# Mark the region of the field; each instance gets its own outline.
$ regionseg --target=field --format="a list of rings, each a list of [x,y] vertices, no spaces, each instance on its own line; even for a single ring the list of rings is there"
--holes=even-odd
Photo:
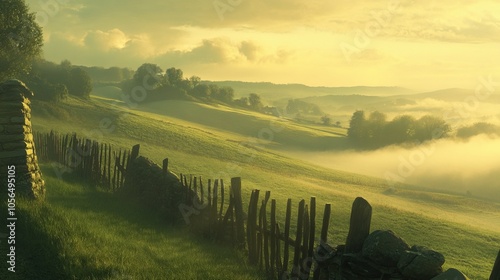
[[[342,149],[347,148],[342,129],[325,130],[320,127],[295,123],[284,119],[236,110],[222,106],[215,107],[178,101],[169,103],[140,106],[135,111],[109,99],[94,97],[91,102],[71,98],[59,107],[33,101],[33,124],[36,131],[76,132],[82,136],[128,148],[137,143],[141,144],[141,153],[157,162],[168,156],[173,172],[201,175],[205,178],[228,178],[239,176],[243,177],[243,197],[248,199],[251,189],[270,190],[278,205],[278,215],[283,218],[286,198],[292,198],[295,206],[300,199],[316,196],[319,204],[332,203],[332,223],[329,239],[334,244],[344,243],[347,234],[350,206],[355,197],[362,196],[373,205],[372,229],[391,229],[411,244],[425,245],[442,252],[447,260],[445,266],[460,269],[472,279],[487,279],[500,245],[500,204],[449,193],[442,193],[401,185],[394,191],[388,192],[390,187],[385,180],[352,173],[337,171],[311,164],[304,160],[284,156],[278,151],[291,147],[311,150]],[[153,220],[148,221],[151,237],[140,240],[117,233],[137,226],[146,217],[155,216],[147,213],[135,216],[135,222],[109,227],[116,230],[96,239],[102,227],[97,218],[110,219],[107,214],[124,215],[121,204],[114,201],[116,208],[98,211],[75,210],[74,217],[83,221],[74,227],[96,227],[95,234],[78,236],[85,241],[69,242],[74,249],[66,251],[66,258],[77,260],[80,254],[95,259],[101,254],[91,254],[80,242],[101,242],[103,251],[129,247],[141,248],[140,259],[152,267],[151,278],[158,277],[162,271],[176,273],[178,263],[158,260],[169,259],[159,250],[153,250],[148,240],[157,241],[167,250],[193,256],[210,249],[218,259],[220,254],[230,256],[230,252],[217,252],[204,246],[210,245],[200,240],[199,245],[178,249],[179,242],[171,242],[177,238],[188,242],[183,233],[160,225],[155,229]],[[90,198],[88,193],[80,187],[59,182],[50,175],[52,169],[45,167],[44,173],[50,178],[47,185],[49,196],[46,206],[24,206],[29,216],[37,220],[37,207],[49,207],[50,218],[61,219],[63,193]],[[121,254],[114,252],[107,259],[103,269],[115,269],[121,274],[143,275],[139,267],[131,272],[124,269],[138,259],[129,250]],[[255,271],[226,262],[224,270],[237,269],[249,272],[241,279],[254,279]],[[46,227],[40,228],[55,241],[64,239],[59,233]],[[83,273],[78,265],[69,265],[63,270],[71,275]],[[107,194],[94,190],[91,196],[101,197],[105,201]],[[206,269],[213,264],[204,261],[199,265],[200,270]],[[71,226],[66,226],[68,232],[62,234],[73,237],[79,230],[70,232]],[[108,271],[111,279],[122,279]],[[64,223],[57,222],[57,227],[64,227]],[[93,213],[86,218],[83,213]],[[189,260],[184,260],[189,267]]]
[[[1,279],[165,279],[248,279],[261,279],[262,275],[253,267],[248,267],[239,253],[227,247],[222,247],[193,236],[184,228],[169,227],[160,217],[132,200],[78,182],[71,177],[66,181],[62,181],[52,174],[50,165],[42,165],[49,194],[44,201],[33,204],[26,200],[19,200],[17,209],[20,222],[17,239],[19,248],[15,274],[4,275]],[[2,269],[2,273],[6,273],[7,269]]]

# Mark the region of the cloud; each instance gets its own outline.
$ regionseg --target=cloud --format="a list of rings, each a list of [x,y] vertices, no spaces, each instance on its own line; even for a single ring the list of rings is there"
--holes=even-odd
[[[354,2],[346,0],[326,1],[272,0],[239,1],[215,0],[231,6],[224,13],[222,20],[214,7],[214,0],[173,1],[144,0],[139,3],[114,0],[103,1],[91,0],[84,1],[26,0],[31,9],[47,16],[47,23],[44,27],[46,60],[60,61],[66,58],[75,64],[137,67],[145,61],[166,65],[172,63],[193,66],[218,65],[219,79],[226,79],[228,75],[244,81],[251,76],[258,81],[288,82],[284,78],[313,85],[352,85],[361,84],[435,88],[437,83],[441,87],[460,87],[466,84],[465,79],[480,72],[495,73],[500,69],[494,62],[498,60],[497,44],[500,38],[498,9],[500,4],[490,0],[468,1],[464,0],[422,1],[400,0],[401,8],[394,14],[389,6],[392,0]],[[368,45],[360,47],[356,44],[358,31],[364,32],[375,23],[383,26],[374,36],[370,36]],[[343,40],[362,51],[353,55],[359,58],[348,64],[338,46]],[[63,3],[57,9],[47,10],[47,3]],[[451,48],[443,47],[442,42],[454,42]],[[431,65],[436,59],[444,62],[438,67]],[[244,73],[238,78],[233,73]],[[291,60],[297,67],[290,67]]]
[[[129,40],[124,32],[116,28],[106,32],[101,30],[91,31],[85,35],[84,41],[84,45],[91,48],[104,51],[108,51],[114,49],[122,49],[126,47]]]
[[[107,31],[97,30],[90,30],[79,35],[57,32],[52,33],[45,43],[44,51],[45,57],[58,57],[58,61],[65,59],[69,59],[74,64],[88,65],[113,66],[131,66],[130,64],[137,65],[154,56],[162,50],[155,48],[155,45],[149,36],[144,34],[127,34],[119,29],[112,29]]]
[[[178,65],[201,64],[245,64],[249,63],[253,64],[270,63],[286,63],[291,54],[282,50],[266,53],[256,44],[248,41],[238,42],[233,42],[224,38],[214,38],[212,39],[206,39],[202,41],[201,45],[195,47],[184,51],[169,51],[158,57],[158,60],[167,63]]]
[[[180,67],[189,65],[204,64],[210,65],[261,64],[277,63],[281,64],[286,63],[291,56],[291,52],[280,50],[264,52],[262,47],[251,41],[235,42],[226,38],[203,39],[198,45],[186,49],[178,50],[158,46],[148,34],[127,34],[121,30],[116,28],[107,31],[97,30],[90,30],[80,35],[56,32],[52,33],[45,45],[45,56],[57,56],[62,60],[68,58],[73,64],[111,66],[138,66],[147,61],[152,61],[161,65]],[[123,59],[127,58],[125,63],[115,63]],[[78,52],[78,56],[73,55]]]
[[[260,50],[258,46],[252,42],[246,41],[242,41],[239,48],[240,53],[246,57],[249,61],[254,61],[256,60]]]

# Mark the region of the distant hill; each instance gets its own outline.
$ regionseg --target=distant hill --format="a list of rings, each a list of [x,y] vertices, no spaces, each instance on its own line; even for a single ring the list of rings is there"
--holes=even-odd
[[[230,81],[205,81],[203,82],[216,84],[219,86],[229,86],[233,88],[238,96],[248,95],[250,93],[257,93],[267,100],[272,101],[287,98],[303,98],[313,96],[336,95],[359,95],[382,96],[389,96],[410,94],[415,93],[414,91],[406,88],[398,87],[373,87],[365,86],[343,87],[316,87],[299,84],[276,84],[268,82],[252,82]]]
[[[452,88],[448,88],[450,89],[445,89],[428,92],[414,94],[402,96],[398,96],[400,97],[418,99],[430,98],[438,100],[446,101],[451,102],[467,102],[468,99],[476,97],[480,101],[490,103],[500,103],[500,95],[493,92],[487,93],[489,92],[485,89],[476,96],[475,90],[468,89]]]

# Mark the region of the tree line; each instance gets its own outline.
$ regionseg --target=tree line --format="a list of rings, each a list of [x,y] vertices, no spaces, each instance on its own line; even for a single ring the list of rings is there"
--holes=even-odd
[[[76,96],[82,98],[89,98],[89,95],[92,90],[92,80],[86,71],[82,68],[78,66],[73,66],[70,61],[65,60],[58,64],[41,59],[33,61],[30,72],[20,76],[30,89],[35,92],[34,98],[47,101],[58,102],[64,99],[69,95]]]
[[[410,115],[399,115],[388,122],[386,114],[376,111],[372,112],[367,116],[364,111],[360,110],[354,112],[350,120],[350,125],[348,129],[347,135],[353,144],[362,148],[377,148],[389,145],[408,143],[421,143],[426,141],[438,139],[449,136],[451,129],[450,125],[441,118],[429,115],[425,115],[418,119]]]
[[[182,70],[174,67],[169,68],[164,71],[161,67],[156,64],[150,63],[143,63],[135,72],[132,78],[125,80],[120,84],[124,94],[131,95],[138,87],[147,90],[147,94],[144,98],[143,102],[148,102],[171,99],[198,100],[209,103],[220,103],[261,112],[264,108],[259,94],[251,93],[247,96],[241,97],[236,99],[234,89],[228,86],[220,87],[215,84],[202,82],[201,78],[197,76],[192,76],[186,79]]]

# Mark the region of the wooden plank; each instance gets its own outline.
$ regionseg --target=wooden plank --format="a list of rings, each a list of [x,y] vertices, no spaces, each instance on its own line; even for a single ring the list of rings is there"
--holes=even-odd
[[[326,243],[327,241],[329,227],[331,212],[331,204],[325,204],[322,227],[320,240]]]
[[[316,220],[316,197],[311,197],[310,200],[310,224],[309,229],[310,227],[309,241],[308,248],[309,246],[308,257],[313,257],[314,248],[315,248],[314,244],[315,240]]]
[[[270,227],[270,231],[271,229],[270,238],[270,258],[271,262],[270,266],[271,270],[271,278],[275,278],[275,269],[276,249],[276,200],[272,198],[271,202],[271,206]]]
[[[363,244],[365,240],[368,236],[370,232],[371,219],[372,213],[372,208],[370,204],[364,199],[358,196],[354,201],[352,206],[349,231],[346,242],[345,253],[356,253],[361,252]]]
[[[267,231],[267,213],[266,208],[267,200],[263,199],[260,211],[260,215],[262,220],[262,224],[263,244],[264,262],[264,266],[267,272],[270,270],[269,255],[269,234]]]
[[[222,220],[223,215],[222,217],[223,212],[224,200],[225,196],[224,198],[224,183],[223,179],[220,180],[221,188],[221,199],[220,212],[220,216]]]
[[[118,166],[120,161],[121,149],[119,149],[117,153],[115,150],[114,170],[113,179],[113,190],[116,190],[117,188],[117,183],[119,179],[118,177],[119,175],[118,170]]]
[[[259,230],[256,234],[257,252],[258,264],[260,269],[263,270],[263,252],[262,248],[263,242],[262,234]],[[259,221],[260,223],[260,218]]]
[[[212,236],[213,230],[215,222],[215,220],[212,214],[213,213],[212,208],[212,183],[211,179],[208,179],[208,184],[207,188],[208,196],[207,202],[208,210],[208,231],[210,235],[211,238]]]
[[[193,176],[194,175],[190,174],[189,185],[189,190],[191,193],[193,181]]]
[[[298,277],[300,272],[301,247],[301,242],[303,234],[302,233],[304,223],[304,219],[305,201],[301,200],[299,204],[299,207],[297,219],[297,227],[296,236],[295,240],[296,242],[293,261],[292,277]]]
[[[497,257],[492,270],[489,280],[500,280],[500,249],[499,251]]]
[[[258,259],[257,255],[256,234],[256,225],[258,202],[259,194],[260,190],[252,190],[251,196],[248,209],[247,228],[247,239],[248,255],[249,263],[256,266]]]
[[[111,169],[112,151],[111,146],[112,145],[108,144],[108,163],[107,161],[108,166],[107,170],[108,172],[107,177],[108,175],[108,189],[112,189],[111,173]]]
[[[236,238],[238,246],[242,249],[244,249],[245,245],[244,221],[243,205],[242,201],[241,190],[241,177],[231,178],[231,186],[234,196],[235,215],[236,221]]]
[[[288,269],[289,256],[290,238],[290,233],[291,215],[291,211],[292,203],[291,199],[288,199],[287,202],[285,221],[284,244],[284,252],[283,267],[283,271],[287,271]]]
[[[69,134],[65,134],[63,140],[62,152],[63,152],[61,164],[66,165],[68,161],[68,153],[70,150],[71,146],[71,135]]]
[[[129,154],[130,153],[126,150],[124,150],[123,159],[121,165],[122,166],[120,188],[124,186],[125,179],[126,173],[126,169],[125,169],[127,162]]]
[[[198,191],[197,178],[195,175],[193,178],[193,188],[195,195],[195,196],[198,200],[199,203],[200,200],[198,195]]]
[[[308,205],[305,205],[304,213],[303,228],[302,252],[302,257],[300,262],[302,263],[301,268],[301,279],[308,279],[310,274],[310,267],[304,264],[304,261],[308,260],[309,237],[310,231],[310,225],[309,214]]]
[[[279,238],[277,238],[276,241],[276,253],[275,262],[277,274],[278,279],[283,279],[283,266],[281,256],[281,247],[280,243],[281,243]],[[280,236],[280,230],[279,225],[280,224],[276,223],[275,228],[275,232],[277,236]]]
[[[169,159],[167,158],[166,157],[163,161],[162,165],[162,169],[164,173],[168,173],[168,169]]]
[[[202,180],[202,178],[200,175],[199,179],[200,185],[200,189],[201,203],[203,206],[204,202],[204,188]]]
[[[207,205],[210,212],[210,219],[212,219],[212,214],[211,216],[212,210],[212,180],[210,179],[208,179],[207,193],[208,193],[207,203],[208,203]]]
[[[189,185],[187,180],[187,176],[185,175],[183,175],[184,179],[184,183],[182,184],[184,184],[185,198],[185,202],[188,203],[189,203],[189,196],[190,194],[189,189]]]
[[[218,204],[218,181],[219,183],[218,179],[215,179],[213,189],[212,213],[214,221],[216,224],[218,221],[218,214],[217,216],[218,210],[217,212]]]
[[[229,205],[227,210],[224,216],[220,227],[218,236],[222,237],[224,233],[226,230],[230,216],[232,219],[233,215],[234,205],[233,198],[232,200],[230,195],[229,200]],[[231,227],[231,234],[233,234],[232,229]]]

